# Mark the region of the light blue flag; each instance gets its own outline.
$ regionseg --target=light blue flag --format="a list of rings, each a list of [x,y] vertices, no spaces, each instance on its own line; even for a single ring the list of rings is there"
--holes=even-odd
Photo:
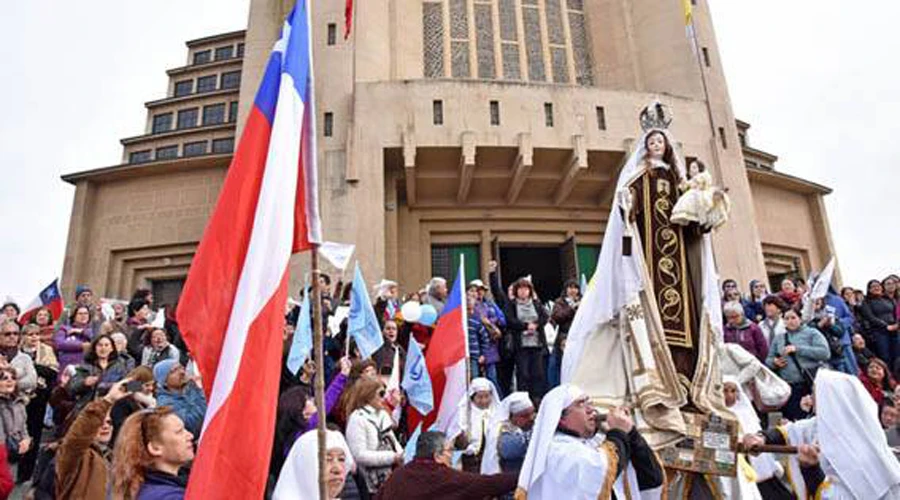
[[[383,340],[381,329],[368,294],[368,289],[363,278],[358,262],[357,262],[351,290],[350,305],[347,334],[355,339],[362,358],[368,358],[383,345]]]
[[[581,275],[580,282],[580,291],[583,297],[585,293],[586,293],[588,285],[587,278],[586,280],[586,276],[583,272]]]
[[[311,292],[307,287],[303,287],[306,291],[302,301],[291,347],[287,361],[287,366],[291,373],[296,375],[300,368],[306,360],[312,348],[313,344],[311,322],[311,309],[309,297]]]
[[[432,387],[430,376],[425,363],[425,359],[417,342],[412,338],[408,346],[405,369],[401,386],[406,392],[409,403],[422,415],[427,415],[434,409],[434,401]]]
[[[417,426],[414,431],[409,437],[406,445],[404,451],[404,464],[411,462],[415,457],[415,453],[418,439],[421,433],[422,422],[420,422]]]

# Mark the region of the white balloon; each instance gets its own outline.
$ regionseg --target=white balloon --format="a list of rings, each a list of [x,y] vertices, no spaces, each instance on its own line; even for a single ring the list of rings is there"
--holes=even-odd
[[[404,321],[410,322],[414,322],[418,321],[422,313],[420,304],[416,302],[411,301],[404,304],[401,308],[401,314]]]

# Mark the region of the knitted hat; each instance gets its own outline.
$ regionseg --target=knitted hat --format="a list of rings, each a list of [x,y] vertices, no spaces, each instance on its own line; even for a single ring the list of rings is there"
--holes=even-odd
[[[80,285],[76,286],[75,293],[75,297],[77,301],[78,297],[85,292],[92,292],[91,288],[87,285],[81,284],[83,285]]]
[[[157,363],[153,369],[153,377],[159,387],[164,387],[167,378],[171,371],[178,365],[177,361],[171,359],[167,359]]]

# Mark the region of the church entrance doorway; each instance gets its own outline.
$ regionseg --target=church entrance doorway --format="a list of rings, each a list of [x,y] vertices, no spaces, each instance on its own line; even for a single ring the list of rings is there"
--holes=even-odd
[[[564,281],[561,262],[561,248],[557,246],[509,246],[501,246],[499,264],[504,288],[519,278],[530,276],[540,299],[544,303],[553,300],[559,296]]]

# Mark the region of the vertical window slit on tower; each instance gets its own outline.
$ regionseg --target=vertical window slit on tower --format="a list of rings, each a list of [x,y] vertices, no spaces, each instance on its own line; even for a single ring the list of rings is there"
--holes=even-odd
[[[433,100],[433,125],[443,125],[444,120],[443,107],[443,100]]]
[[[490,113],[490,124],[493,126],[500,126],[500,108],[499,101],[490,101],[489,105]]]
[[[326,137],[333,137],[333,112],[326,112],[324,115],[324,120],[323,135]]]

